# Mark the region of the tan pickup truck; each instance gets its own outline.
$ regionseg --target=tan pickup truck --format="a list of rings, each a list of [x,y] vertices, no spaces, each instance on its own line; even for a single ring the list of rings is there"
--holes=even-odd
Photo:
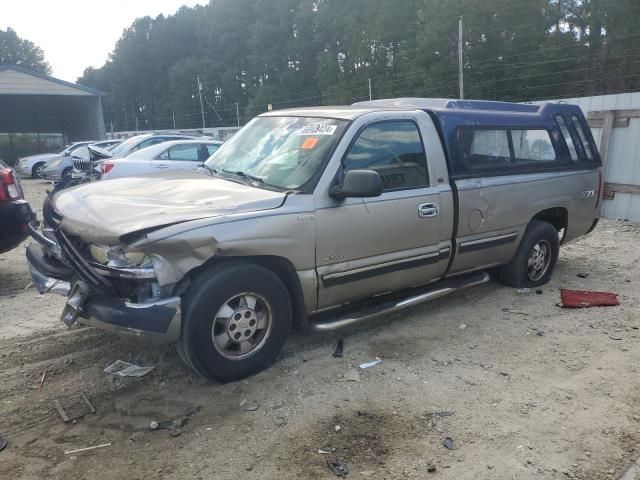
[[[292,326],[304,331],[330,331],[488,281],[492,270],[505,285],[532,288],[548,281],[558,257],[560,244],[588,233],[596,226],[602,183],[600,158],[581,109],[567,104],[522,105],[497,102],[396,98],[347,106],[293,109],[267,113],[253,119],[206,161],[199,172],[170,172],[102,181],[57,192],[45,203],[43,229],[31,228],[37,242],[26,251],[33,278],[40,291],[60,293],[69,297],[61,318],[69,327],[77,322],[109,330],[120,335],[176,344],[184,361],[202,376],[223,381],[239,379],[265,368],[276,358]]]

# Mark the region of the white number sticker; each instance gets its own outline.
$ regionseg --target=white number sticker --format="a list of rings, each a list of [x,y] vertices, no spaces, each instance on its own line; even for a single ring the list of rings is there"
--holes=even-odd
[[[297,134],[304,136],[310,135],[317,136],[330,136],[334,134],[338,126],[326,123],[315,123],[306,126],[298,130]]]

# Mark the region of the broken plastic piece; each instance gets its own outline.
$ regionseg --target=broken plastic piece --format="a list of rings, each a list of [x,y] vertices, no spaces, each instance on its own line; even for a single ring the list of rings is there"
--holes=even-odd
[[[343,356],[344,340],[342,339],[340,339],[333,354],[333,357],[340,358]]]
[[[455,449],[454,448],[454,442],[452,438],[447,436],[443,442],[443,446],[448,449],[451,450]]]
[[[359,368],[364,369],[366,369],[377,365],[381,363],[383,361],[378,357],[376,357],[376,359],[372,361],[363,363],[359,365]]]
[[[346,477],[349,472],[348,466],[344,463],[337,461],[332,462],[328,461],[327,463],[330,469],[336,476],[341,477]]]
[[[561,289],[561,297],[562,303],[559,305],[564,308],[586,308],[598,306],[615,306],[619,305],[617,294],[606,292],[598,292]]]
[[[116,361],[104,369],[104,372],[115,375],[118,375],[124,377],[142,377],[151,371],[156,367],[143,367],[128,363],[120,360],[116,360]]]
[[[53,403],[64,422],[68,422],[96,412],[94,407],[84,393],[79,392],[54,399]]]

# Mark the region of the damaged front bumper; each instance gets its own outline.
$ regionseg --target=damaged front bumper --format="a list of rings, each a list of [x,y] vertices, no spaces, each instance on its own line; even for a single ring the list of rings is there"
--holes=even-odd
[[[73,249],[72,245],[52,239],[52,235],[46,236],[31,226],[32,237],[39,243],[29,246],[27,250],[27,259],[34,284],[40,293],[54,293],[67,296],[68,300],[62,315],[62,321],[68,325],[78,322],[112,332],[125,339],[139,339],[153,343],[175,343],[181,338],[181,300],[179,296],[164,298],[154,298],[138,303],[131,302],[119,297],[109,281],[109,277],[148,281],[154,278],[153,268],[116,268],[94,265],[81,258]],[[44,251],[55,252],[55,255],[47,255]],[[64,263],[55,257],[66,259]]]

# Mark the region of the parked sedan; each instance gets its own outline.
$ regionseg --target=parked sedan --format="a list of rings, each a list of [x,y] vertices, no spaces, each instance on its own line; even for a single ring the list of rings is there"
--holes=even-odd
[[[150,134],[142,134],[131,137],[125,140],[120,144],[112,149],[113,158],[122,158],[126,157],[132,153],[154,145],[169,141],[178,140],[199,139],[201,140],[209,138],[184,134],[170,134],[152,133]]]
[[[181,140],[161,143],[133,153],[124,158],[118,159],[110,159],[103,162],[102,167],[103,180],[119,177],[143,174],[156,171],[177,170],[195,170],[205,162],[220,146],[223,142],[202,140]]]
[[[12,169],[10,168],[0,160],[0,254],[12,249],[18,245],[28,237],[28,223],[33,219],[33,214],[29,205],[24,199],[19,179]]]
[[[20,158],[16,165],[16,172],[22,177],[40,178],[41,172],[47,162],[60,157],[60,156],[69,157],[73,151],[81,147],[93,143],[89,141],[84,141],[82,142],[76,142],[66,146],[57,152],[36,155]]]
[[[60,155],[48,161],[40,171],[40,177],[48,180],[57,181],[72,173],[73,168],[73,163],[72,156]],[[91,144],[107,150],[110,150],[114,148],[122,142],[122,140],[106,140],[97,142]]]

